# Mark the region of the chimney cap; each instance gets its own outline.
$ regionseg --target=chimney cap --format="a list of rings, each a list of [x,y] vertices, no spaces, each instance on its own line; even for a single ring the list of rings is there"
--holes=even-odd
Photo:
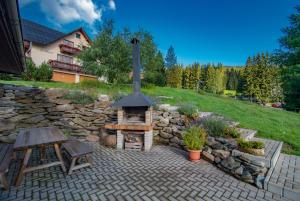
[[[132,44],[138,44],[139,42],[140,41],[136,38],[133,38],[131,41]]]

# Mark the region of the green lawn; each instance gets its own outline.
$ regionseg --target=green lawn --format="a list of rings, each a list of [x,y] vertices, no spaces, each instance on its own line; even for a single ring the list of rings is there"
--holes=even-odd
[[[190,90],[178,89],[163,87],[155,87],[147,89],[142,89],[144,93],[152,97],[159,96],[170,96],[174,99],[166,99],[162,102],[173,104],[192,103],[198,106],[201,111],[210,111],[219,114],[236,121],[240,122],[241,127],[258,130],[258,135],[262,137],[283,141],[290,146],[285,146],[284,151],[291,154],[300,155],[300,114],[276,109],[263,107],[252,103],[236,100],[229,98],[207,94],[202,95]],[[79,84],[67,84],[55,82],[46,83],[44,82],[9,81],[0,81],[0,83],[6,83],[30,86],[37,86],[45,88],[53,87],[54,88],[83,89]],[[117,92],[130,92],[130,87],[114,87],[102,84],[96,90],[103,93],[113,94]]]

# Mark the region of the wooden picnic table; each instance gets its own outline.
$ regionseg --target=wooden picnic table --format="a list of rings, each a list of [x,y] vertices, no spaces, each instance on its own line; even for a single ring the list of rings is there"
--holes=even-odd
[[[24,151],[24,156],[23,161],[15,183],[16,186],[19,186],[22,181],[23,177],[25,173],[37,170],[54,166],[60,165],[63,171],[66,172],[66,170],[60,149],[60,145],[67,140],[63,134],[58,128],[52,127],[42,127],[44,128],[39,128],[21,129],[16,139],[14,146],[14,151]],[[55,150],[58,161],[48,163],[36,166],[31,167],[27,167],[32,151],[32,149],[36,147],[40,148],[41,153],[40,155],[41,159],[44,159],[45,153],[45,146],[54,146],[54,150]]]

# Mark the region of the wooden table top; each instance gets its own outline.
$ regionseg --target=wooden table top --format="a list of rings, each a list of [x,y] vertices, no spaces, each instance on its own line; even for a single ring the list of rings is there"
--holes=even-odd
[[[65,142],[67,140],[63,133],[58,128],[52,127],[44,127],[40,128],[37,128],[21,129],[17,137],[14,145],[14,149],[21,149],[30,148],[35,146],[42,145],[57,143]]]

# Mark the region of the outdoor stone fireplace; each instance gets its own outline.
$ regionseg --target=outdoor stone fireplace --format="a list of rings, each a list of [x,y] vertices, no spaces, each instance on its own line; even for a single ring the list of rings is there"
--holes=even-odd
[[[153,101],[146,96],[140,92],[141,83],[140,72],[141,65],[140,64],[140,57],[139,42],[135,37],[132,41],[133,47],[133,93],[129,95],[124,97],[112,105],[117,108],[117,123],[113,124],[106,124],[104,128],[111,129],[117,129],[117,149],[143,150],[148,151],[151,149],[153,140],[152,109]]]
[[[118,121],[116,126],[117,130],[117,149],[143,150],[147,151],[151,150],[153,138],[152,115],[152,107],[119,107],[118,110]]]

